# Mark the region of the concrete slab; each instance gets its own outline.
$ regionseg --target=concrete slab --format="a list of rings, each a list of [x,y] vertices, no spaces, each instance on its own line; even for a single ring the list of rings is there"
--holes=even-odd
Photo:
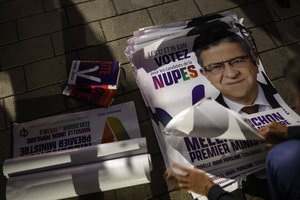
[[[178,190],[176,191],[174,191],[170,192],[170,199],[173,200],[193,200],[193,197],[189,193]]]
[[[162,3],[162,0],[142,0],[144,1],[136,0],[126,0],[128,1],[120,0],[113,0],[115,6],[118,14],[126,13],[129,12],[145,8],[149,7]]]
[[[28,90],[31,90],[43,87],[60,82],[65,81],[68,79],[68,70],[70,67],[72,63],[72,61],[77,59],[77,55],[74,53],[70,53],[72,54],[68,54],[61,56],[55,57],[38,62],[37,62],[30,64],[24,66],[26,79],[27,80]]]
[[[8,129],[0,131],[0,141],[1,147],[0,162],[0,166],[2,166],[4,160],[10,158],[12,156],[12,152],[10,146],[6,144],[11,144],[12,142],[12,129]],[[3,173],[0,174],[3,175]],[[1,194],[3,193],[1,192],[0,192]]]
[[[2,199],[6,199],[6,195],[5,197],[6,191],[6,182],[7,180],[3,174],[1,172],[0,179],[0,198]]]
[[[266,25],[266,28],[268,32],[276,43],[278,45],[285,45],[293,43],[298,42],[300,41],[300,16],[296,16],[288,19],[283,20],[273,23]]]
[[[105,44],[87,48],[79,51],[79,55],[80,59],[93,60],[116,60],[123,64],[127,63],[129,62],[125,56],[124,52],[127,45],[127,38],[123,39],[122,39],[110,42]]]
[[[68,25],[64,10],[57,10],[49,12],[24,18],[21,19],[17,21],[17,23],[19,34],[20,39],[24,39],[33,37],[60,30],[64,28]]]
[[[0,130],[2,130],[6,128],[6,117],[5,119],[6,111],[4,109],[4,100],[2,99],[0,99]]]
[[[119,189],[115,190],[115,193],[118,200],[137,200],[146,199],[150,197],[151,197],[151,193],[150,184],[141,184],[143,185],[138,185],[130,187],[124,188]]]
[[[51,34],[52,41],[55,54],[56,55],[60,55],[66,52],[68,52],[76,50],[85,48],[91,46],[100,44],[105,42],[105,40],[99,22],[94,22],[88,24],[74,27],[61,31]]]
[[[291,45],[293,46],[284,47],[276,49],[260,54],[260,56],[266,72],[268,76],[271,80],[276,79],[277,79],[283,76],[283,70],[287,65],[289,60],[297,54],[297,52],[299,56],[300,50],[300,49],[298,45]]]
[[[36,90],[20,95],[9,97],[4,99],[4,105],[6,110],[8,114],[7,119],[9,125],[12,122],[16,122],[20,123],[40,118],[49,116],[60,113],[66,110],[63,98],[61,87],[58,83],[57,85],[50,86]]]
[[[92,22],[98,20],[105,18],[111,17],[117,14],[114,7],[111,1],[109,0],[94,0],[96,1],[92,1],[79,4],[69,7],[67,7],[67,13],[69,21],[71,25],[75,25]]]
[[[270,7],[263,1],[261,1],[253,3],[233,9],[229,10],[237,14],[238,17],[246,19],[244,21],[244,25],[248,28],[250,28],[267,23],[278,19],[278,18]]]
[[[297,0],[289,0],[290,4],[291,4],[289,8],[284,8],[279,5],[277,0],[267,0],[268,4],[273,8],[278,16],[282,19],[293,16],[299,15],[300,11],[300,2]]]
[[[36,14],[43,12],[43,6],[41,1],[39,0],[19,0],[17,1],[8,1],[1,4],[0,9],[0,23],[17,19],[23,17],[31,15]]]
[[[104,20],[100,21],[103,28],[105,37],[106,37],[107,41],[115,40],[115,39],[124,37],[132,35],[133,31],[134,31],[141,27],[144,27],[153,25],[149,16],[146,10],[140,10],[142,11],[138,11],[111,18]]]
[[[0,72],[0,86],[1,84],[0,91],[0,98],[18,94],[26,91],[26,84],[24,76],[24,72],[22,67],[18,67],[16,68]]]
[[[6,46],[0,47],[0,68],[3,70],[16,66],[25,64],[40,60],[54,56],[53,55],[53,51],[50,40],[50,37],[46,35],[47,36],[43,36],[34,38],[11,44]]]
[[[160,154],[160,150],[159,147],[154,130],[153,130],[151,121],[149,120],[147,120],[140,123],[140,128],[142,137],[146,137],[147,143],[148,152],[152,155],[156,154]],[[156,166],[158,166],[157,164]]]
[[[17,32],[15,22],[8,22],[6,23],[0,24],[0,30],[3,30],[0,33],[0,45],[2,45],[10,43],[17,41]]]
[[[282,78],[274,81],[273,82],[273,83],[278,92],[285,102],[292,108],[296,107],[295,106],[294,96],[293,95],[290,89],[286,89],[289,88],[289,84]]]
[[[272,39],[270,37],[263,27],[259,26],[261,27],[258,27],[250,29],[252,33],[252,35],[256,44],[258,52],[266,51],[272,49],[276,47],[276,45]]]
[[[208,14],[222,11],[233,8],[238,7],[246,3],[246,1],[244,0],[237,0],[233,1],[227,0],[209,0],[211,1],[203,0],[195,0],[195,1],[199,8],[202,14],[204,15]]]
[[[168,23],[186,20],[189,19],[196,17],[201,16],[201,14],[194,2],[195,1],[189,0],[178,0],[180,1],[176,1],[169,3],[153,7],[152,7],[148,9],[151,17],[155,25]]]
[[[46,11],[53,10],[61,8],[68,6],[77,4],[85,2],[91,1],[93,0],[43,0],[44,7]]]

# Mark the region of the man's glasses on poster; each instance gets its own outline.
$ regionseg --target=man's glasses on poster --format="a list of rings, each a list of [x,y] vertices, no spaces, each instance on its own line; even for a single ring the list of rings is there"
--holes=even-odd
[[[215,74],[223,73],[223,72],[225,68],[225,63],[228,63],[231,67],[236,68],[244,67],[247,62],[247,61],[250,56],[251,55],[243,55],[245,56],[240,56],[232,58],[228,60],[222,62],[214,63],[209,64],[203,67],[204,71],[209,72]]]

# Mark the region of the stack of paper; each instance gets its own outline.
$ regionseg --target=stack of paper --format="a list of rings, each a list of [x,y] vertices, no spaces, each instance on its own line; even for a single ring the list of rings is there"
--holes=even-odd
[[[6,196],[8,200],[39,200],[41,199],[50,200],[66,198],[80,195],[131,186],[150,182],[151,161],[150,156],[147,152],[146,142],[145,138],[138,138],[129,140],[110,143],[81,148],[26,157],[22,157],[5,160],[3,167],[3,172],[8,179],[7,184]]]
[[[136,111],[133,102],[128,102],[109,107],[48,117],[19,124],[14,124],[14,139],[13,152],[14,158],[6,160],[3,166],[3,173],[8,178],[6,190],[6,196],[8,200],[21,200],[60,199],[90,193],[115,189],[150,182],[149,173],[151,169],[151,161],[150,156],[147,152],[146,139],[141,137]]]
[[[272,122],[263,120],[273,115],[282,116],[291,115],[296,116],[293,111],[289,108],[276,91],[269,80],[259,59],[254,64],[258,67],[257,81],[271,88],[274,92],[274,97],[281,107],[276,110],[271,110],[247,116],[252,124],[248,126],[238,114],[231,112],[212,100],[198,102],[206,98],[216,99],[220,93],[203,74],[203,67],[195,54],[200,48],[206,48],[225,33],[239,36],[252,51],[252,57],[257,53],[254,41],[249,30],[242,23],[243,19],[239,19],[234,13],[221,13],[179,22],[142,28],[133,33],[133,37],[129,39],[125,54],[131,63],[133,68],[135,77],[144,99],[152,114],[152,120],[154,129],[167,166],[171,166],[174,162],[183,163],[189,166],[195,166],[215,175],[214,181],[225,186],[242,176],[264,168],[264,161],[267,150],[261,138],[251,126],[258,127],[255,120],[263,119],[262,125]],[[219,61],[226,61],[231,65],[227,60],[220,57]],[[251,116],[257,118],[252,120]]]

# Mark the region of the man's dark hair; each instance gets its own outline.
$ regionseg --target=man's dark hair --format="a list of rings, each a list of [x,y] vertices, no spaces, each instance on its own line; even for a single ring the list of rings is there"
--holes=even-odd
[[[200,27],[196,27],[195,29],[190,31],[189,35],[194,35],[199,34],[199,36],[195,38],[193,46],[193,50],[195,53],[198,59],[198,63],[202,66],[202,62],[199,56],[200,55],[202,51],[206,50],[213,46],[216,46],[224,42],[236,43],[240,44],[242,49],[244,50],[246,54],[251,55],[253,55],[255,51],[254,51],[252,46],[248,40],[243,38],[233,31],[232,27],[227,24],[227,23],[220,21],[215,21],[210,23],[209,23],[204,26]]]
[[[288,65],[285,67],[284,72],[285,79],[292,83],[292,84],[296,89],[299,94],[300,92],[300,56],[289,61]]]
[[[222,43],[239,43],[244,52],[248,55],[253,55],[254,53],[252,47],[246,42],[247,41],[235,33],[229,31],[225,31],[228,33],[224,33],[219,35],[214,35],[217,37],[212,37],[208,39],[207,38],[207,37],[200,36],[195,39],[193,49],[194,52],[197,57],[198,61],[199,64],[202,65],[202,61],[200,57],[201,52],[209,49],[210,48],[214,46],[217,46]],[[210,35],[208,32],[206,35]]]

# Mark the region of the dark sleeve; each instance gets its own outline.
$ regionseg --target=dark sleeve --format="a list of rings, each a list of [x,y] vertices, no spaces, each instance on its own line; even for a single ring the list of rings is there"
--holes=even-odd
[[[209,200],[237,200],[228,192],[227,192],[224,190],[218,185],[213,185],[208,192],[208,195],[207,196]]]
[[[290,139],[300,139],[300,126],[289,126],[288,129],[288,133],[287,138]]]

